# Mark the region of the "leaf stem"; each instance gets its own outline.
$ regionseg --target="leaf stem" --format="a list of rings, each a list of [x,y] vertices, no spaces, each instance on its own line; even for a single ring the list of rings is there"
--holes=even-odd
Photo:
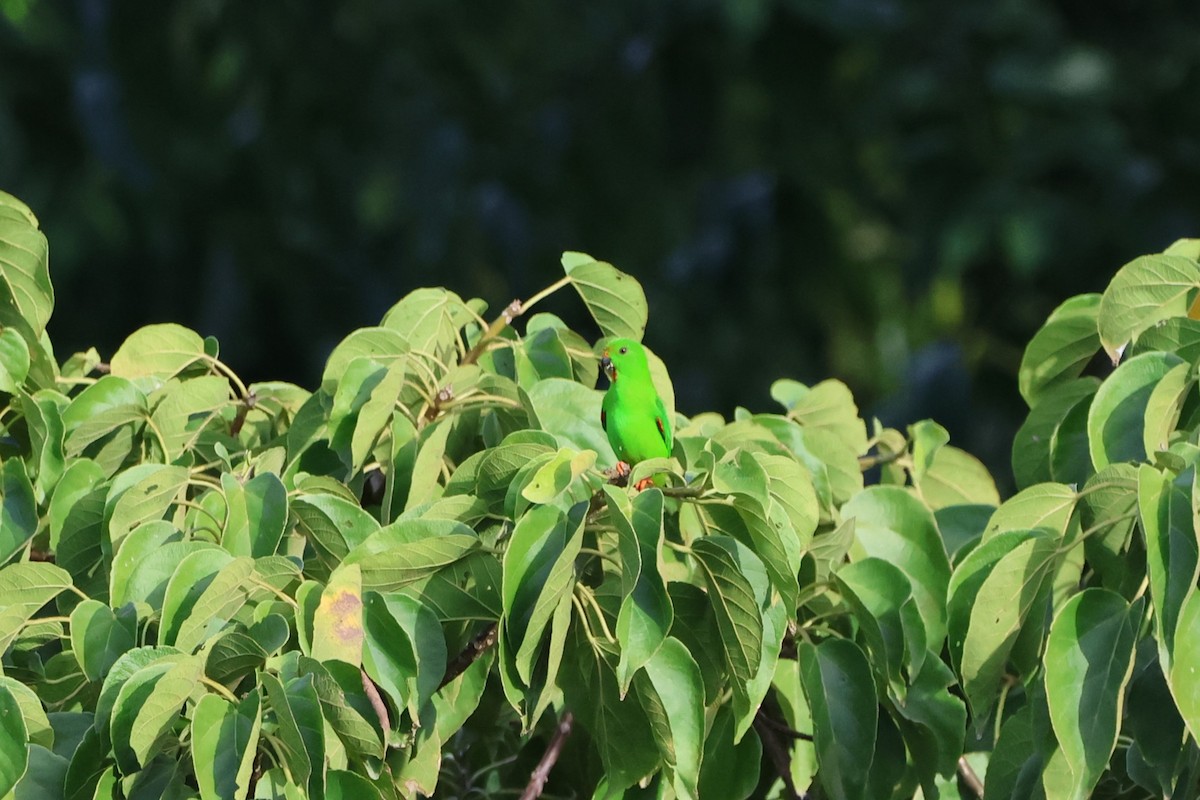
[[[206,686],[210,688],[227,700],[235,704],[240,702],[237,696],[231,692],[228,688],[206,676],[201,676],[200,681]]]
[[[963,781],[980,800],[985,797],[985,788],[983,783],[970,764],[964,754],[959,757],[957,764],[958,774]]]
[[[572,711],[566,711],[560,719],[553,737],[543,756],[532,773],[528,784],[521,796],[520,800],[535,800],[540,797],[550,773],[557,761],[566,740],[572,732],[574,719]]]

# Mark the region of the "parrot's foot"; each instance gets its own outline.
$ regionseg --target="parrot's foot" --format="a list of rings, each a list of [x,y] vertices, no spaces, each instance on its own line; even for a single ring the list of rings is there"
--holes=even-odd
[[[606,472],[609,478],[610,483],[620,486],[625,486],[631,471],[631,465],[623,461],[618,461],[615,466]]]
[[[635,485],[635,489],[638,491],[643,491],[655,485],[653,477],[647,477],[638,481]]]

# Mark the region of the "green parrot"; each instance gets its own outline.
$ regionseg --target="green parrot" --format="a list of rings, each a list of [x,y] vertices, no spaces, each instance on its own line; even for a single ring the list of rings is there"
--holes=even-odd
[[[628,473],[628,466],[649,459],[670,456],[673,438],[671,419],[652,381],[646,352],[642,345],[630,339],[618,338],[608,343],[600,363],[611,384],[602,401],[601,424],[620,463],[617,467],[618,473]]]

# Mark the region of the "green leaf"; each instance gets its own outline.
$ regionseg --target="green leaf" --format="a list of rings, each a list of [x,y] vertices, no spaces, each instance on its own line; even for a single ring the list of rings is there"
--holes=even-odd
[[[955,505],[974,504],[997,505],[1000,501],[999,494],[991,476],[981,461],[962,450],[947,445],[938,449],[933,457],[932,462],[919,479],[913,478],[917,492],[928,506],[933,510]]]
[[[164,380],[174,377],[193,364],[206,359],[203,339],[194,331],[173,323],[145,325],[127,338],[113,355],[110,364],[112,376],[130,379],[151,376]]]
[[[630,505],[626,492],[606,484],[604,488],[609,512],[609,519],[617,531],[622,573],[621,584],[623,597],[617,619],[616,634],[621,651],[616,673],[622,695],[627,691],[634,674],[650,660],[666,638],[673,620],[673,611],[665,583],[659,571],[658,561],[663,539],[663,496],[660,490],[652,489],[639,493]]]
[[[764,507],[768,501],[768,484],[769,480],[765,471],[751,452],[737,448],[718,461],[712,473],[713,489],[726,494],[742,494],[755,500]]]
[[[457,294],[442,288],[420,288],[411,292],[390,308],[383,318],[381,326],[398,332],[404,336],[412,352],[432,354],[444,360],[455,351],[458,331],[476,318]]]
[[[1180,255],[1150,255],[1137,258],[1122,267],[1112,279],[1102,296],[1098,312],[1098,328],[1103,347],[1116,364],[1128,343],[1140,333],[1166,318],[1186,315],[1189,296],[1200,284],[1200,268],[1194,260]]]
[[[1055,539],[1061,540],[1064,536],[1077,503],[1082,497],[1073,487],[1057,483],[1042,483],[1022,490],[999,506],[988,521],[982,540],[986,542],[1000,533],[1013,530],[1042,530]]]
[[[1186,727],[1171,689],[1158,661],[1157,649],[1149,637],[1139,642],[1122,726],[1135,743],[1136,757],[1131,751],[1129,761],[1140,760],[1150,774],[1150,780],[1135,777],[1131,768],[1131,776],[1153,793],[1168,796],[1173,793],[1176,772],[1186,739]],[[1193,682],[1181,695],[1182,705],[1188,705],[1196,700],[1194,679],[1186,672],[1181,672],[1179,685],[1182,690],[1185,683]],[[1189,662],[1188,671],[1195,662],[1195,655],[1186,655],[1177,648],[1176,659]],[[1187,625],[1195,625],[1194,610],[1188,611],[1189,600],[1185,602]],[[1194,639],[1190,636],[1180,641],[1190,644]]]
[[[1180,607],[1174,639],[1173,659],[1169,667],[1163,669],[1167,674],[1169,687],[1181,715],[1193,737],[1200,731],[1200,593],[1192,586]]]
[[[1012,447],[1012,462],[1014,475],[1018,488],[1026,488],[1035,484],[1054,480],[1052,469],[1052,447],[1057,441],[1062,451],[1058,454],[1057,467],[1063,474],[1077,475],[1081,472],[1091,472],[1091,461],[1086,440],[1086,409],[1100,382],[1094,378],[1083,378],[1060,384],[1044,392],[1015,436]],[[1084,439],[1081,446],[1071,447],[1058,435],[1074,409],[1082,406],[1083,425],[1081,429]]]
[[[1031,408],[1037,405],[1041,397],[1048,389],[1079,377],[1100,347],[1100,337],[1097,325],[1101,296],[1093,293],[1079,295],[1064,302],[1052,312],[1046,322],[1031,339],[1024,352],[1018,375],[1020,393]]]
[[[1079,517],[1082,529],[1089,532],[1084,542],[1087,561],[1100,577],[1104,586],[1131,597],[1145,574],[1145,550],[1140,537],[1135,546],[1134,529],[1138,516],[1138,467],[1128,464],[1111,465],[1090,478],[1080,494],[1079,505]]]
[[[33,487],[27,475],[24,462],[17,458],[11,458],[4,461],[0,469],[0,563],[4,563],[31,540],[38,528],[38,512]]]
[[[565,648],[563,664],[558,674],[565,706],[573,710],[577,720],[590,734],[602,762],[610,791],[616,791],[631,786],[655,772],[659,766],[659,756],[652,730],[640,703],[621,701],[612,662],[586,639],[579,625],[573,625]]]
[[[549,503],[566,491],[568,487],[593,467],[597,454],[593,451],[580,452],[570,448],[563,448],[549,461],[543,465],[535,472],[531,481],[525,485],[521,491],[522,496],[532,503],[539,504]]]
[[[763,751],[761,741],[753,731],[735,743],[733,715],[728,705],[721,705],[715,714],[705,742],[698,792],[701,798],[727,798],[731,800],[743,800],[751,795],[759,782]]]
[[[382,433],[387,430],[392,422],[396,403],[405,382],[406,372],[402,362],[396,362],[389,368],[370,359],[358,358],[351,361],[342,379],[338,382],[329,416],[330,444],[352,474],[360,472],[369,459]]]
[[[812,714],[814,743],[817,755],[820,782],[827,795],[835,800],[850,800],[864,797],[869,767],[875,751],[878,709],[873,678],[867,658],[852,641],[833,638],[814,646],[806,642],[799,645],[797,654],[802,683]]]
[[[243,557],[236,559],[222,549],[203,549],[189,554],[179,561],[166,586],[162,604],[162,616],[159,628],[158,645],[171,645],[175,643],[184,623],[199,606],[201,599],[226,566],[236,561],[241,563],[235,571],[248,577],[252,564],[247,570],[246,562],[251,560]],[[229,586],[237,584],[227,580],[222,582],[223,590],[221,597],[208,597],[207,603],[223,602]],[[245,595],[239,592],[237,599],[244,603]]]
[[[808,548],[819,521],[819,505],[813,485],[811,473],[799,462],[787,456],[760,453],[756,458],[768,477],[769,494],[783,509],[790,523],[791,530],[801,551]]]
[[[376,800],[381,797],[378,789],[365,778],[354,772],[344,770],[330,769],[326,775],[327,783],[325,793],[326,800]]]
[[[138,647],[123,654],[110,669],[95,704],[94,719],[93,723],[96,730],[107,737],[111,727],[111,717],[120,692],[132,676],[145,667],[155,664],[170,665],[183,660],[187,657],[174,648]]]
[[[40,390],[34,394],[22,396],[20,405],[25,415],[29,435],[31,454],[29,462],[34,480],[35,496],[40,501],[51,495],[66,467],[63,448],[64,428],[62,420],[62,411],[69,402],[66,397],[53,390]]]
[[[291,509],[297,520],[297,530],[307,538],[324,564],[332,571],[344,559],[350,551],[380,529],[379,523],[357,504],[343,498],[328,494],[300,494],[291,500]]]
[[[410,349],[407,341],[403,335],[395,330],[382,327],[369,327],[354,331],[337,345],[327,360],[321,381],[321,389],[332,395],[349,365],[354,359],[362,357],[369,358],[385,366],[389,366],[407,355]]]
[[[215,695],[207,694],[196,704],[191,720],[193,762],[202,800],[243,800],[247,797],[261,724],[261,695],[256,689],[235,705]]]
[[[1097,392],[1088,413],[1087,430],[1092,461],[1096,471],[1116,462],[1146,460],[1147,453],[1144,443],[1147,406],[1156,385],[1170,373],[1173,367],[1184,363],[1179,357],[1168,353],[1144,353],[1123,363],[1106,379]]]
[[[27,733],[24,720],[18,700],[8,686],[0,683],[0,797],[5,796],[15,787],[25,773],[28,763]],[[0,236],[3,236],[2,218],[0,218]]]
[[[248,600],[255,568],[254,560],[245,556],[239,556],[225,564],[207,584],[180,623],[177,614],[171,617],[171,631],[178,622],[177,633],[174,640],[166,643],[174,645],[184,652],[193,652],[224,627],[245,604]],[[168,629],[168,608],[164,602],[163,626],[160,630]],[[172,587],[168,584],[168,597]],[[196,586],[205,581],[201,579]]]
[[[116,608],[128,602],[145,601],[155,608],[161,608],[167,584],[178,565],[189,554],[203,550],[219,550],[218,546],[202,541],[183,541],[181,532],[168,522],[160,521],[141,525],[126,538],[113,560],[110,591],[110,604]]]
[[[676,795],[681,798],[696,798],[703,751],[705,724],[703,683],[699,668],[687,649],[679,640],[667,637],[645,665],[645,678],[638,681],[639,695],[652,701],[643,701],[665,763],[671,767]]]
[[[812,722],[810,709],[801,684],[799,662],[791,659],[778,659],[772,685],[775,691],[773,696],[779,706],[783,721],[794,731],[807,734],[810,738],[806,739],[797,738],[790,745],[790,771],[792,780],[797,789],[810,786],[817,769],[815,748],[811,740]]]
[[[1000,686],[1009,657],[1026,620],[1040,612],[1039,601],[1044,602],[1057,551],[1053,540],[1037,531],[1011,531],[999,535],[968,555],[956,571],[951,584],[949,605],[956,635],[965,616],[968,620],[961,643],[956,639],[951,639],[951,653],[961,648],[960,672],[964,691],[978,725],[982,725]]]
[[[71,578],[65,570],[53,564],[42,562],[23,562],[11,564],[0,569],[0,608],[17,607],[28,610],[31,615],[71,585]]]
[[[131,381],[117,376],[105,375],[74,397],[63,412],[63,421],[66,434],[64,444],[67,456],[74,456],[120,427],[141,421],[148,415],[147,396]]]
[[[362,656],[363,666],[368,675],[388,694],[399,709],[405,709],[416,696],[417,656],[412,642],[401,624],[392,614],[383,597],[376,592],[368,592],[363,607],[363,627],[365,636]]]
[[[692,552],[709,593],[726,660],[735,689],[742,689],[754,678],[760,667],[763,633],[763,621],[754,589],[744,572],[748,570],[762,572],[764,568],[755,556],[746,548],[729,537],[713,536],[693,541]]]
[[[286,688],[278,677],[268,672],[262,672],[260,678],[270,708],[274,713],[276,724],[275,735],[280,743],[283,757],[293,779],[308,790],[309,796],[321,798],[324,785],[325,748],[324,727],[319,702],[310,675],[292,681]]]
[[[174,661],[158,661],[139,669],[122,685],[113,708],[111,727],[114,755],[123,774],[130,774],[146,766],[158,751],[164,736],[178,718],[180,709],[196,687],[203,672],[203,659],[193,656]]]
[[[298,660],[297,676],[288,681],[289,695],[293,685],[311,675],[313,681],[312,685],[319,700],[322,715],[351,756],[358,759],[370,757],[379,758],[383,756],[384,746],[379,733],[351,703],[344,686],[334,677],[333,670],[345,667],[345,673],[353,677],[353,691],[361,695],[361,673],[358,669],[337,661],[331,661],[327,664],[302,656]],[[373,715],[368,708],[367,713]]]
[[[320,661],[338,659],[355,666],[359,665],[362,659],[364,634],[361,572],[357,564],[348,564],[335,569],[322,593],[315,615],[311,657]]]
[[[15,328],[8,327],[0,331],[0,392],[17,395],[24,383],[29,372],[30,362],[29,345]],[[2,219],[0,219],[0,226],[4,225]]]
[[[787,416],[793,419],[806,429],[822,429],[832,434],[857,454],[866,451],[868,439],[865,424],[858,414],[858,408],[850,390],[842,381],[827,379],[810,388],[797,382],[788,380],[776,381],[771,388],[771,395],[787,409]]]
[[[529,389],[528,397],[542,430],[554,435],[559,447],[572,447],[578,450],[591,450],[597,452],[597,460],[602,464],[613,464],[616,459],[605,433],[600,424],[602,393],[575,382],[562,379],[547,379],[538,382]]]
[[[552,639],[564,633],[560,619],[571,610],[565,606],[576,583],[575,561],[580,549],[586,506],[581,503],[567,515],[550,506],[538,506],[521,518],[515,527],[504,560],[503,593],[505,613],[501,623],[500,634],[506,646],[502,652],[502,667],[512,665],[524,686],[537,690],[542,681],[536,674],[545,649],[544,634],[549,626]],[[544,683],[548,686],[553,684],[560,654],[551,642]],[[538,691],[538,702],[524,708],[527,724],[531,724],[548,696]],[[511,663],[504,659],[505,652],[512,655]]]
[[[964,749],[967,719],[966,706],[960,698],[948,689],[956,683],[952,671],[932,652],[924,659],[901,703],[896,703],[893,718],[903,737],[924,785],[932,784],[936,773],[948,778],[955,775],[958,760]]]
[[[284,534],[288,513],[287,490],[277,475],[268,472],[259,474],[242,484],[227,472],[220,477],[227,505],[227,515],[221,543],[231,554],[258,557],[274,555]]]
[[[377,618],[386,615],[402,631],[414,658],[413,671],[408,674],[408,690],[405,696],[413,720],[418,720],[423,709],[437,690],[446,672],[447,656],[445,640],[439,620],[432,610],[415,598],[400,594],[381,595],[382,608],[377,600],[372,605],[370,615]],[[408,665],[402,653],[397,665],[407,671]],[[369,648],[372,655],[379,652],[379,648]]]
[[[119,549],[120,543],[135,526],[146,521],[161,519],[186,489],[190,475],[189,470],[185,467],[161,465],[139,465],[146,468],[136,474],[143,476],[125,490],[115,484],[108,498],[109,536],[115,549]]]
[[[1182,362],[1170,369],[1154,387],[1147,402],[1144,417],[1143,446],[1145,453],[1149,456],[1170,446],[1172,437],[1176,431],[1184,405],[1196,391],[1196,381],[1191,363]]]
[[[1190,364],[1200,360],[1200,321],[1184,317],[1172,317],[1156,324],[1139,335],[1136,341],[1130,348],[1130,355],[1146,352],[1165,351],[1174,353]]]
[[[194,448],[201,435],[218,416],[220,410],[231,404],[229,380],[221,376],[206,375],[182,380],[172,378],[150,395],[148,399],[154,409],[150,416],[150,427],[161,450],[163,461],[175,461],[184,453]]]
[[[920,501],[901,487],[875,485],[854,496],[842,509],[844,519],[854,519],[856,547],[865,555],[889,561],[901,569],[908,578],[925,627],[928,649],[939,650],[946,633],[946,593],[951,571],[947,555],[933,515]]]
[[[914,481],[919,481],[932,466],[935,458],[938,453],[950,440],[949,432],[941,425],[931,420],[922,420],[909,426],[909,436],[911,440],[911,452],[913,464],[912,471]]]
[[[1155,635],[1164,672],[1169,674],[1173,668],[1173,654],[1176,642],[1175,628],[1185,599],[1193,590],[1200,575],[1200,553],[1195,532],[1191,499],[1173,483],[1170,475],[1165,475],[1144,464],[1138,471],[1138,503],[1141,525],[1145,538],[1148,580],[1151,600],[1153,604]]]
[[[437,519],[406,519],[399,520],[371,534],[347,554],[342,563],[346,565],[356,564],[362,569],[362,590],[393,591],[428,578],[434,573],[469,556],[481,546],[479,536],[469,526],[457,521]]]
[[[136,614],[132,606],[121,607],[115,612],[103,603],[90,599],[82,602],[72,611],[70,619],[71,647],[89,681],[100,682],[107,675],[108,671],[123,654],[133,648],[136,642]]]
[[[648,308],[642,287],[635,279],[605,262],[600,262],[583,253],[567,252],[562,255],[562,265],[571,283],[580,295],[605,337],[625,337],[640,341],[644,334],[648,316]]]
[[[249,628],[238,625],[215,638],[206,658],[206,673],[214,680],[221,683],[228,683],[261,667],[267,659],[288,641],[290,630],[286,619],[278,614],[270,614]]]
[[[902,698],[904,687],[902,670],[913,676],[920,672],[926,651],[925,630],[911,593],[911,585],[902,571],[888,561],[870,557],[842,566],[834,576],[840,592],[859,622],[859,627],[881,684],[892,686]]]
[[[0,191],[0,325],[22,327],[29,344],[34,345],[42,334],[53,309],[54,296],[48,268],[48,248],[46,237],[38,228],[38,221],[28,207],[11,195]]]
[[[106,795],[97,792],[97,786],[105,774],[112,774],[112,762],[107,745],[101,732],[90,726],[71,755],[64,780],[63,795],[67,800],[92,800],[93,796],[105,797]]]
[[[32,689],[12,677],[0,676],[0,687],[6,687],[13,695],[20,707],[29,743],[52,749],[55,745],[55,732],[39,697]]]
[[[1116,744],[1121,724],[1125,687],[1131,675],[1141,604],[1136,602],[1131,609],[1121,596],[1107,590],[1090,588],[1071,598],[1059,613],[1051,627],[1046,646],[1045,665],[1046,694],[1053,728],[1074,779],[1073,798],[1088,798],[1107,766]]]

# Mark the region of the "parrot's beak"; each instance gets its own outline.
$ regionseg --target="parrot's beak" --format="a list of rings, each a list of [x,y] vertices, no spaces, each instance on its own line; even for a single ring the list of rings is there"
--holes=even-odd
[[[606,376],[611,383],[616,380],[616,370],[610,358],[606,355],[601,358],[600,364]]]

